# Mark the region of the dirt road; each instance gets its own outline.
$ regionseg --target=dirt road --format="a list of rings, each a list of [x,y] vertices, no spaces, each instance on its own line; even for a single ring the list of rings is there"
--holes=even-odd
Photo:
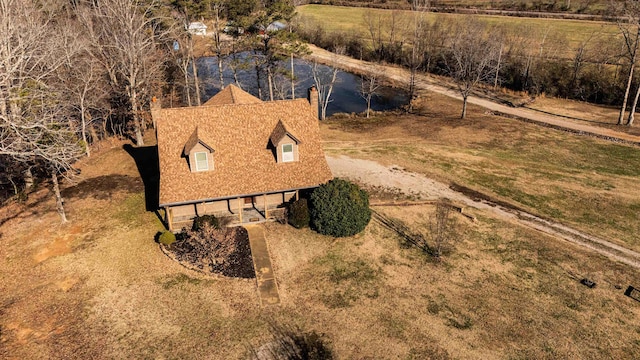
[[[589,249],[597,253],[636,268],[640,268],[640,253],[625,248],[610,241],[595,237],[559,223],[544,219],[515,207],[497,203],[490,200],[467,196],[463,192],[456,191],[446,184],[434,180],[417,173],[408,172],[397,166],[386,167],[373,161],[352,158],[345,156],[335,157],[327,156],[327,160],[334,176],[352,179],[360,183],[401,191],[402,193],[428,199],[446,198],[457,204],[470,209],[483,212],[507,221],[511,221],[537,230],[557,238],[565,240]]]
[[[631,143],[640,145],[640,137],[604,128],[570,121],[563,117],[539,112],[535,110],[505,105],[488,99],[470,95],[467,102],[480,106],[497,113],[522,119],[531,122],[580,134],[594,136],[608,140]],[[313,45],[309,45],[312,54],[308,56],[323,63],[338,67],[345,70],[360,73],[365,72],[374,64],[345,56],[337,55]],[[434,79],[424,74],[417,74],[416,87],[421,90],[425,90],[441,94],[462,101],[462,97],[455,89],[436,83]],[[407,85],[409,77],[408,71],[399,67],[375,64],[378,66],[384,66],[384,75],[390,80],[400,84]]]

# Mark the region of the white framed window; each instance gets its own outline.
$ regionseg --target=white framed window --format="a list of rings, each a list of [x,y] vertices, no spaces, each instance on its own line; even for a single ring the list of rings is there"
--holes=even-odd
[[[282,147],[282,162],[290,162],[294,161],[294,153],[293,144],[283,144]]]
[[[197,152],[194,154],[196,166],[196,171],[204,171],[209,170],[209,166],[207,153],[205,152]]]

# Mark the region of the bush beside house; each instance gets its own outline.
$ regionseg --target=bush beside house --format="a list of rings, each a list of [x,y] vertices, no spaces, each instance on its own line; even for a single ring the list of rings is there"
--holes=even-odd
[[[371,212],[369,208],[369,201],[367,192],[363,190],[358,186],[348,181],[337,178],[321,186],[314,190],[311,196],[311,224],[312,228],[322,234],[339,237],[351,236],[363,231],[371,218]]]
[[[219,220],[216,216],[212,215],[203,215],[195,218],[193,223],[192,230],[195,231],[199,231],[201,230],[207,225],[215,229],[221,229],[220,221]]]
[[[305,198],[300,198],[300,199],[289,204],[288,209],[288,223],[295,227],[299,229],[304,227],[308,227],[310,222],[310,214],[307,199]]]
[[[165,231],[160,234],[158,240],[160,243],[168,246],[171,245],[176,242],[176,236],[170,231]]]

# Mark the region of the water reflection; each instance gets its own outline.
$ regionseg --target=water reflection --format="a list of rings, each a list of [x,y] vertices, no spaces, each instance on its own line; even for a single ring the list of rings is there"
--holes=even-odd
[[[360,79],[357,75],[342,71],[338,75],[338,80],[334,87],[332,94],[332,99],[327,108],[327,116],[337,113],[358,113],[366,110],[366,101],[359,95]],[[204,86],[204,101],[217,93],[220,89],[217,61],[216,57],[204,57],[197,60],[199,76]],[[409,98],[407,93],[403,90],[389,87],[382,87],[378,90],[378,94],[372,99],[371,108],[377,111],[394,109],[408,104]],[[294,59],[294,71],[297,78],[295,94],[297,98],[306,96],[307,90],[313,83],[311,72],[311,63],[298,59]],[[238,71],[238,77],[243,89],[258,98],[257,77],[254,67],[250,66],[246,69]],[[227,65],[222,72],[225,84],[235,83],[233,73]],[[261,80],[261,91],[263,100],[267,100],[269,96],[266,79],[263,73]],[[290,98],[290,81],[283,86],[286,98]],[[241,56],[245,58],[250,54],[244,52]],[[283,66],[290,67],[288,62]],[[324,68],[329,68],[323,65],[318,65]],[[281,94],[274,97],[279,99]]]

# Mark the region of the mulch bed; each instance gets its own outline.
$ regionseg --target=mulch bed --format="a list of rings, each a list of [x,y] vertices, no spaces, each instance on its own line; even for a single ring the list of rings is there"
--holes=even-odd
[[[255,274],[249,242],[248,231],[242,227],[234,227],[221,230],[217,232],[215,237],[203,242],[192,241],[186,233],[177,234],[177,241],[169,246],[160,244],[161,249],[170,257],[186,267],[207,274],[217,274],[229,277],[242,278],[255,278]],[[215,254],[224,254],[224,257],[216,257]]]

